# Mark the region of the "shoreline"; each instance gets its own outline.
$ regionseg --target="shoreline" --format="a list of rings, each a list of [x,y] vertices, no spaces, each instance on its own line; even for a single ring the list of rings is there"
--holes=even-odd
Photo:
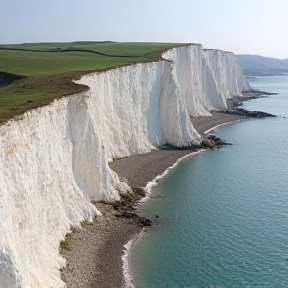
[[[86,224],[82,229],[76,229],[70,240],[70,249],[61,254],[66,260],[66,266],[61,271],[61,277],[67,285],[67,288],[72,288],[77,287],[86,288],[91,287],[95,288],[124,287],[130,288],[134,287],[134,283],[128,283],[133,279],[129,258],[129,252],[133,247],[135,240],[138,240],[144,228],[133,218],[118,217],[118,211],[114,209],[113,204],[101,203],[95,203],[98,210],[102,213],[102,217],[97,217],[93,223]],[[194,150],[171,150],[156,150],[143,154],[136,155],[113,161],[109,167],[121,177],[125,177],[130,187],[135,188],[140,187],[145,190],[150,191],[158,182],[162,178],[183,159],[188,157],[192,157],[197,153],[204,151],[204,149]],[[152,195],[148,192],[143,198],[135,201],[139,204]],[[130,249],[126,249],[128,242],[132,243]],[[127,263],[123,262],[126,253]],[[232,121],[221,123],[226,124]],[[124,272],[123,264],[126,267]],[[125,275],[126,271],[130,276]]]
[[[205,133],[203,133],[204,135],[208,134],[214,130],[219,127],[224,126],[231,123],[238,122],[239,122],[245,119],[250,119],[248,118],[240,118],[242,119],[238,119],[234,120],[224,123],[219,124],[203,132]]]
[[[128,184],[133,190],[137,194],[136,199],[129,200],[123,208],[120,203],[120,210],[127,208],[127,213],[118,214],[119,204],[116,209],[114,203],[95,203],[96,206],[103,215],[102,217],[97,217],[95,221],[86,225],[81,229],[76,229],[71,238],[71,250],[66,251],[62,255],[67,261],[67,265],[61,271],[62,278],[67,284],[67,288],[79,287],[84,288],[134,287],[132,282],[133,276],[130,272],[129,255],[135,241],[143,231],[144,224],[135,216],[136,215],[133,209],[127,207],[149,199],[151,192],[140,201],[139,194],[143,196],[143,187],[145,191],[151,191],[153,186],[157,185],[157,181],[162,178],[184,158],[197,154],[204,149],[193,149],[181,150],[172,148],[163,150],[159,149],[143,154],[136,155],[114,161],[109,164],[111,169],[117,173],[119,177],[127,179]],[[238,115],[216,112],[212,112],[213,116],[192,118],[191,121],[196,130],[201,134],[208,133],[220,125],[228,124],[232,122],[251,118],[244,115]],[[130,274],[129,277],[125,276],[126,272]]]
[[[224,125],[233,122],[245,119],[249,118],[248,117],[244,115],[229,114],[221,112],[211,112],[212,116],[205,116],[207,117],[202,116],[195,118],[190,118],[192,124],[199,134],[206,134],[213,130],[220,125]]]
[[[136,280],[134,276],[132,265],[131,253],[143,236],[147,231],[146,229],[142,229],[139,233],[132,238],[124,245],[125,249],[125,253],[122,257],[123,265],[123,273],[124,283],[123,288],[136,288],[135,284],[137,284]],[[153,187],[157,186],[159,182],[163,180],[168,173],[173,169],[183,160],[187,158],[193,157],[198,154],[211,150],[212,149],[200,149],[200,150],[192,152],[180,158],[172,165],[167,168],[161,175],[157,175],[154,179],[147,183],[144,189],[146,193],[144,197],[139,200],[140,205],[150,199],[152,195],[152,191]],[[205,135],[211,132],[215,129],[221,126],[236,122],[241,121],[245,119],[249,119],[249,117],[236,115],[229,115],[220,113],[216,112],[213,112],[211,118],[216,125],[204,131],[203,130],[206,125],[199,125],[198,129],[203,133],[200,134]],[[218,114],[222,114],[220,116],[216,117],[214,116]],[[191,118],[191,121],[194,127],[193,121]],[[225,115],[224,118],[220,117]],[[233,116],[231,117],[225,117],[226,116]],[[206,116],[202,118],[207,118]],[[227,122],[223,121],[227,120]],[[198,123],[197,122],[196,127]]]
[[[134,277],[132,261],[132,257],[131,253],[141,239],[143,235],[148,231],[144,227],[140,232],[127,242],[124,246],[125,250],[124,251],[124,255],[120,258],[122,258],[123,266],[122,265],[123,271],[124,284],[121,288],[135,288],[136,281]],[[172,169],[176,168],[179,163],[183,160],[187,158],[191,158],[197,154],[199,154],[209,150],[210,149],[200,149],[200,150],[192,152],[180,158],[172,165],[165,170],[161,175],[157,175],[154,179],[147,183],[144,189],[146,195],[137,202],[138,208],[143,203],[150,200],[152,195],[152,191],[153,187],[157,186],[160,180],[161,181]],[[228,123],[224,123],[221,125],[230,124]],[[210,129],[214,129],[213,127]]]

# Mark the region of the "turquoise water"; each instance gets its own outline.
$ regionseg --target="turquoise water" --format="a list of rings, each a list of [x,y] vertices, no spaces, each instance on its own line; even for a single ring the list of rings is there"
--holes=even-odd
[[[159,214],[159,221],[146,232],[145,232],[133,251],[132,262],[137,287],[147,288],[208,287],[239,287],[288,288],[288,119],[278,117],[237,122],[220,127],[214,131],[214,134],[234,144],[219,150],[202,153],[185,160],[169,173],[167,178],[160,182],[153,191],[156,196],[142,206],[141,211],[146,217],[153,218]],[[260,110],[288,117],[288,77],[259,77],[250,82],[253,87],[268,91],[280,91],[279,95],[251,101],[245,103],[245,109]]]
[[[255,99],[250,101],[244,102],[243,108],[253,110],[261,110],[279,116],[283,116],[288,117],[288,76],[276,76],[266,77],[255,77],[255,79],[250,79],[249,82],[251,86],[261,91],[265,91],[279,94],[275,96],[271,96],[259,99]]]

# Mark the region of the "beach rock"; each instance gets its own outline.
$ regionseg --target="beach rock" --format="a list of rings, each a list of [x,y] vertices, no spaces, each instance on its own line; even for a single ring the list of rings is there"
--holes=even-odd
[[[236,112],[237,110],[239,113],[243,113],[243,115],[245,115],[249,117],[256,118],[272,117],[276,117],[277,116],[269,113],[268,113],[260,111],[249,111],[241,108],[237,108]]]
[[[100,213],[90,201],[120,201],[113,206],[118,215],[124,213],[121,222],[129,214],[131,221],[135,217],[124,211],[133,211],[133,201],[129,195],[120,200],[120,191],[127,191],[128,185],[123,181],[110,169],[109,164],[112,160],[148,152],[167,143],[180,147],[189,147],[200,144],[201,137],[191,124],[189,116],[211,116],[210,110],[222,110],[227,108],[227,99],[249,89],[249,85],[243,76],[234,54],[217,50],[204,50],[202,45],[186,45],[165,51],[159,61],[131,65],[85,75],[74,83],[89,86],[90,90],[59,99],[47,106],[28,111],[17,119],[0,126],[1,159],[0,180],[0,208],[2,223],[0,231],[0,260],[0,278],[1,287],[17,288],[21,287],[42,288],[59,287],[64,287],[65,283],[59,278],[60,270],[65,264],[65,260],[59,256],[59,244],[72,226],[79,227],[83,219],[91,223]],[[13,76],[1,75],[1,83],[9,84]],[[149,221],[143,220],[145,225],[149,225]],[[139,197],[136,192],[133,197]],[[114,266],[113,259],[110,265]]]
[[[139,187],[133,187],[132,189],[134,193],[142,197],[144,197],[146,194],[144,189]]]
[[[202,138],[201,146],[204,148],[212,149],[219,149],[225,145],[231,145],[231,143],[228,143],[216,136],[211,134],[207,135],[203,135]]]
[[[139,216],[135,213],[127,211],[122,212],[121,214],[117,214],[114,216],[119,217],[123,217],[129,219],[134,218],[138,218]]]
[[[152,226],[152,221],[147,218],[143,217],[139,217],[139,222],[142,227],[148,227]]]

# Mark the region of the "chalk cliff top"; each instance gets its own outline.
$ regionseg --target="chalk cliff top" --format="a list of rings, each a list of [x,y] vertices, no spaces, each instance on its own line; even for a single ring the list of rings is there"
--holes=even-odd
[[[5,219],[1,222],[0,233],[0,278],[1,288],[65,288],[64,284],[60,277],[60,269],[66,264],[59,254],[59,244],[71,226],[79,226],[82,220],[90,221],[100,213],[91,201],[103,200],[108,201],[118,200],[121,194],[131,190],[110,168],[108,163],[115,159],[147,152],[166,144],[183,148],[200,144],[201,138],[191,123],[190,117],[211,115],[211,110],[222,110],[227,108],[227,99],[236,96],[242,96],[241,92],[248,89],[249,85],[243,76],[234,54],[213,50],[203,51],[202,45],[188,45],[170,49],[161,54],[165,61],[153,61],[126,66],[98,73],[92,73],[82,76],[78,83],[86,86],[89,90],[55,100],[51,104],[35,109],[31,109],[35,104],[50,102],[55,98],[54,91],[66,91],[71,84],[71,75],[82,75],[83,71],[77,72],[76,68],[89,66],[94,57],[104,61],[109,57],[85,51],[41,52],[0,50],[10,57],[0,59],[1,65],[23,69],[23,74],[6,69],[10,74],[2,74],[0,105],[3,115],[11,115],[18,104],[20,108],[16,112],[31,108],[17,121],[12,121],[0,126],[0,219]],[[19,67],[19,52],[23,57],[23,65]],[[126,57],[117,57],[120,62],[129,56],[127,51]],[[135,44],[136,54],[142,49]],[[70,72],[63,71],[69,66]]]
[[[173,47],[187,44],[159,43],[118,43],[109,41],[101,42],[86,42],[58,43],[41,43],[9,45],[0,45],[0,92],[1,96],[0,103],[0,124],[28,110],[46,105],[50,103],[55,99],[87,90],[87,86],[74,84],[71,79],[79,79],[82,75],[97,71],[102,71],[135,63],[153,61],[157,61],[161,59],[162,52]]]

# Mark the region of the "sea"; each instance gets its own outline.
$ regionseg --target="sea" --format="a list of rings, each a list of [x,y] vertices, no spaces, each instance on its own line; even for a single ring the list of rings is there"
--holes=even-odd
[[[217,288],[253,288],[288,288],[288,76],[249,77],[249,82],[252,88],[279,94],[244,102],[243,109],[262,111],[277,115],[275,118],[251,119],[235,122],[216,128],[212,133],[232,144],[221,149],[199,153],[183,160],[164,177],[153,189],[151,199],[143,204],[140,209],[142,214],[153,221],[154,225],[141,235],[134,244],[130,257],[132,271],[136,288]]]

